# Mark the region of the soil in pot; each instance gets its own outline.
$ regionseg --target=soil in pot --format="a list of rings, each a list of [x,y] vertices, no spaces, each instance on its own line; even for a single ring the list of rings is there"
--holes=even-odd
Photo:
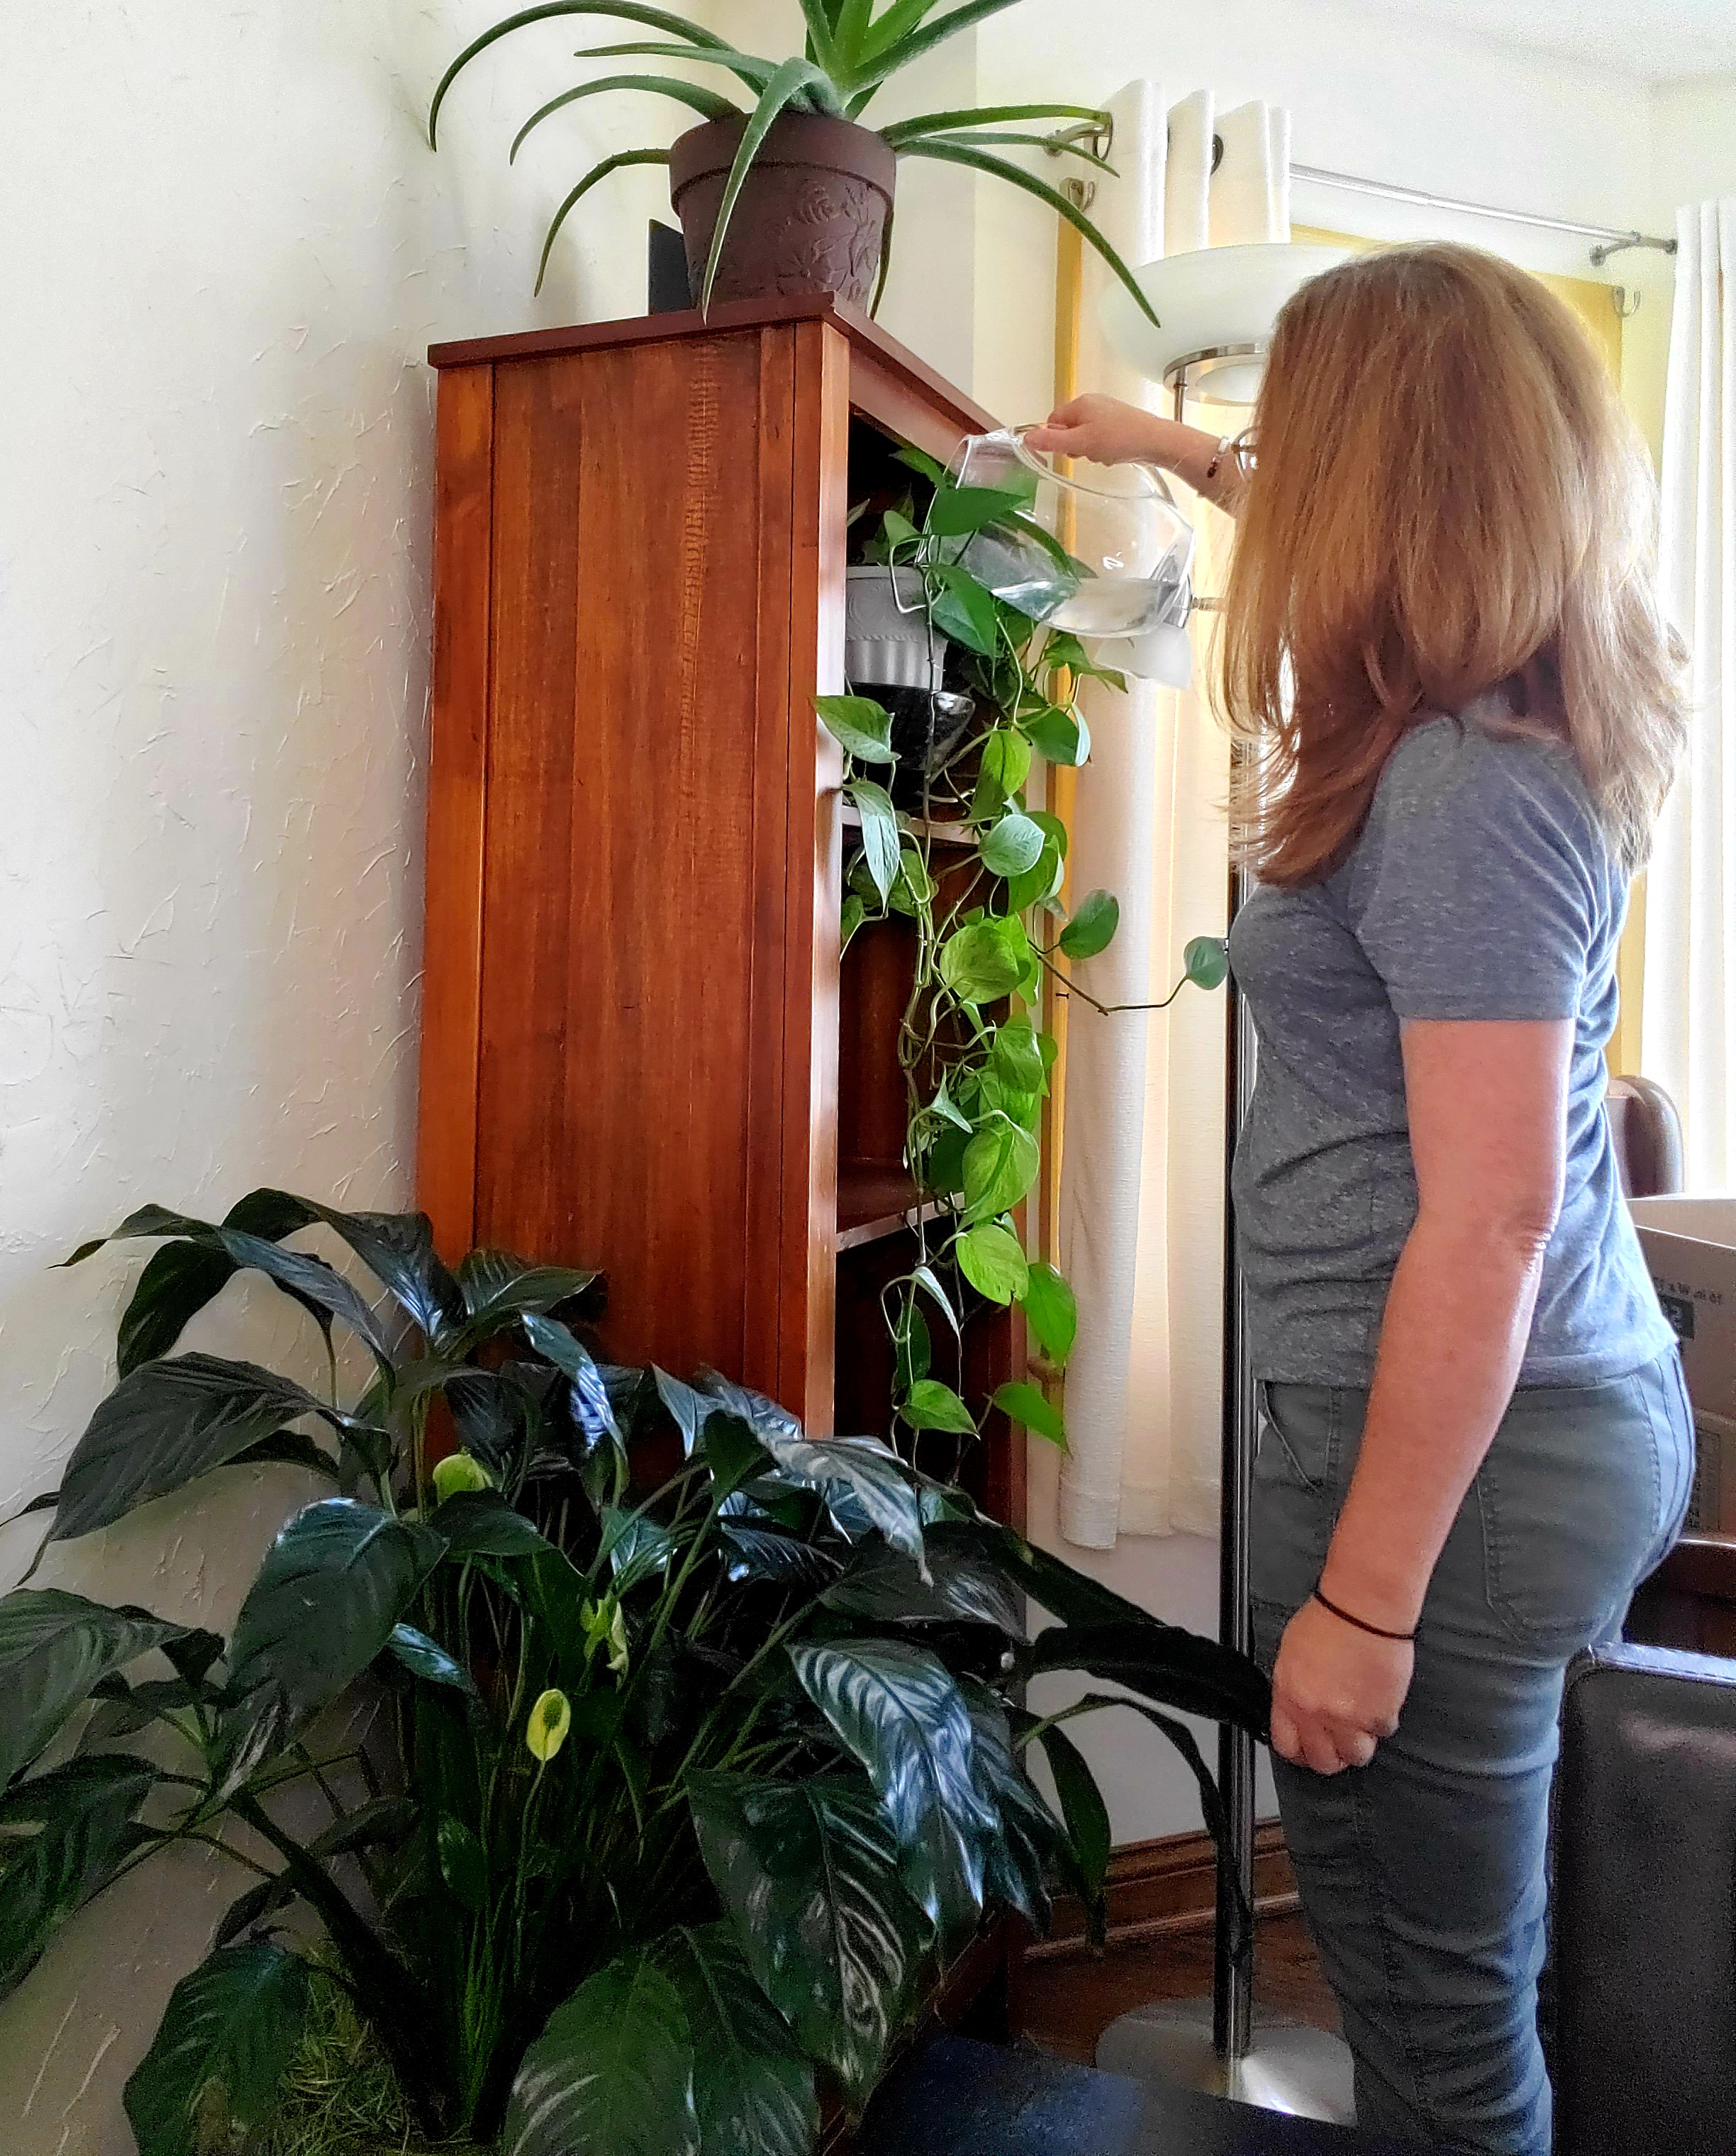
[[[875,293],[896,182],[896,157],[878,133],[849,121],[814,115],[786,114],[774,121],[746,178],[732,216],[711,297],[717,301],[833,293],[865,306]],[[679,136],[670,151],[670,198],[684,231],[691,294],[698,303],[716,218],[746,119],[732,118],[706,123]]]

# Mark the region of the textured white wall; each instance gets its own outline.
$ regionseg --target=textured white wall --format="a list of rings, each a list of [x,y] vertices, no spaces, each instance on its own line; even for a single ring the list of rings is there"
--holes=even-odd
[[[137,1258],[49,1271],[70,1246],[145,1199],[217,1209],[265,1180],[362,1204],[406,1200],[413,1121],[430,505],[431,339],[643,309],[644,221],[661,176],[622,174],[562,245],[542,302],[529,299],[543,221],[578,171],[645,125],[644,109],[564,119],[509,177],[505,147],[576,43],[570,23],[540,28],[455,91],[440,157],[427,151],[420,117],[444,62],[498,10],[472,0],[70,1],[5,12],[0,39],[0,737],[6,747],[0,828],[0,1516],[46,1487],[111,1376],[114,1320]],[[175,1974],[196,1957],[234,1881],[208,1879],[189,1901],[149,1871],[78,1922],[0,2015],[0,2144],[9,2156],[116,2156],[131,2149],[118,2097]],[[295,1485],[263,1474],[198,1510],[170,1502],[52,1561],[39,1576],[223,1625]],[[30,1522],[0,1532],[0,1587],[16,1580],[36,1539]],[[204,1344],[259,1350],[239,1306],[206,1325]]]

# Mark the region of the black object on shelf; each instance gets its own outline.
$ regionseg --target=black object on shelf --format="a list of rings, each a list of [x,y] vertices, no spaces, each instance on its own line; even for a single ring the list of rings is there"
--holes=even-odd
[[[958,2037],[939,2037],[896,2070],[876,2094],[855,2144],[855,2156],[1137,2156],[1146,2097],[1137,2083],[1024,2048],[1006,2048]]]
[[[968,729],[975,708],[973,700],[964,693],[904,685],[851,682],[852,691],[873,698],[885,708],[891,720],[890,738],[896,761],[887,788],[895,806],[910,814],[927,814],[927,783],[942,772]]]
[[[690,309],[693,303],[690,290],[685,241],[681,231],[652,219],[648,230],[648,313],[682,311]]]

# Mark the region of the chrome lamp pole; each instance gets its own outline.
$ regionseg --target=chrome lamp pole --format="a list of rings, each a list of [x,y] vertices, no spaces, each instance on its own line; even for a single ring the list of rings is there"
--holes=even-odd
[[[1219,1783],[1227,1820],[1227,1842],[1217,1852],[1213,1990],[1210,1998],[1157,2003],[1121,2017],[1103,2035],[1096,2054],[1098,2066],[1141,2079],[1180,2085],[1291,2114],[1347,2123],[1354,2118],[1350,2054],[1340,2038],[1285,2016],[1254,2012],[1253,1928],[1238,1913],[1253,1912],[1256,1768],[1254,1739],[1246,1732],[1225,1723],[1218,1734]],[[1225,1645],[1251,1652],[1251,1509],[1252,1467],[1257,1441],[1257,1404],[1230,1187],[1230,1163],[1252,1094],[1256,1050],[1251,1013],[1230,978],[1226,985],[1222,1460],[1220,1566],[1220,1637]],[[1243,378],[1265,351],[1264,341],[1204,346],[1169,361],[1162,375],[1180,421],[1189,394],[1209,391],[1211,375],[1236,368]],[[1234,865],[1229,870],[1228,926],[1246,898],[1251,879]]]

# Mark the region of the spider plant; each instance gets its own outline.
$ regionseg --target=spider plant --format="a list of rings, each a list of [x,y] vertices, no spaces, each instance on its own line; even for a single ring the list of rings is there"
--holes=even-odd
[[[774,122],[785,113],[806,113],[856,123],[887,80],[955,35],[1016,3],[1016,0],[892,0],[876,9],[876,0],[799,0],[806,33],[802,54],[779,61],[742,52],[715,32],[677,14],[633,0],[547,0],[504,18],[466,45],[440,80],[429,112],[430,143],[437,147],[439,114],[455,77],[480,53],[522,28],[556,17],[601,15],[660,33],[659,38],[581,48],[578,59],[647,58],[715,71],[739,85],[737,95],[665,72],[603,74],[565,87],[531,115],[513,140],[511,157],[544,121],[585,98],[619,91],[637,91],[671,100],[707,121],[740,119],[744,124],[711,238],[701,301],[708,305],[729,225],[745,180]],[[1063,192],[1000,153],[1009,148],[1053,147],[1104,172],[1113,171],[1091,144],[1110,136],[1110,116],[1100,109],[1062,103],[1031,103],[936,110],[876,130],[896,156],[927,158],[985,172],[1041,200],[1081,233],[1155,322],[1150,305],[1127,264],[1091,220]],[[540,291],[555,239],[572,210],[603,178],[626,166],[669,162],[668,149],[649,147],[616,152],[591,167],[560,203],[548,228],[537,277]],[[1088,123],[1094,131],[1086,139],[1054,142],[1032,122]]]

